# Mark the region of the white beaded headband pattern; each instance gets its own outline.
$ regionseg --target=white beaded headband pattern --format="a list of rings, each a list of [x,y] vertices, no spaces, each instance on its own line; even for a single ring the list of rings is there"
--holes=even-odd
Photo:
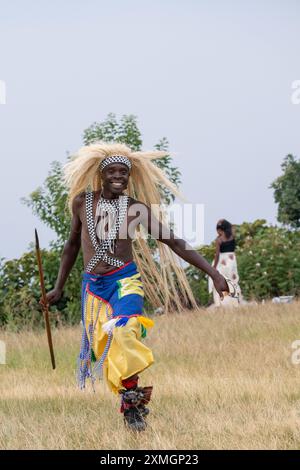
[[[129,169],[130,170],[132,165],[130,160],[128,157],[120,155],[111,155],[113,156],[109,156],[102,161],[100,165],[100,171],[104,171],[102,170],[108,165],[115,163],[121,163],[127,166]]]

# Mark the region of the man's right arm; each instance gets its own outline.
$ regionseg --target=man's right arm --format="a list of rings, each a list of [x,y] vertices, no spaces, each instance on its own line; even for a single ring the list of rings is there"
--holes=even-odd
[[[80,218],[80,208],[82,204],[83,200],[83,195],[75,196],[72,206],[72,217],[70,234],[68,239],[64,246],[60,264],[60,267],[56,282],[54,289],[47,294],[47,300],[50,305],[56,303],[60,299],[62,294],[63,288],[73,266],[75,262],[79,252],[81,244],[81,230],[82,226]]]

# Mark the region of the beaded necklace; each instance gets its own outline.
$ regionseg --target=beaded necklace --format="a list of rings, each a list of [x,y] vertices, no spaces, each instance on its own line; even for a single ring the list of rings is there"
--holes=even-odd
[[[98,233],[100,234],[100,244],[97,240],[95,223],[93,219],[93,192],[90,191],[86,193],[86,213],[88,232],[93,246],[95,250],[95,254],[89,262],[86,268],[86,272],[91,272],[100,261],[104,261],[112,266],[119,267],[123,266],[125,263],[121,260],[109,255],[108,252],[113,252],[115,246],[115,242],[121,225],[125,218],[128,206],[129,198],[127,195],[122,195],[117,198],[119,199],[106,199],[100,196],[100,198],[97,205],[96,214],[101,215],[102,219]],[[109,219],[109,231],[106,238],[101,239],[104,234],[105,215],[111,216]]]

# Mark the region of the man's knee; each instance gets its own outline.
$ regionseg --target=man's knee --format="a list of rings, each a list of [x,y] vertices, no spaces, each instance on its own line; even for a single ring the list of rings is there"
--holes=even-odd
[[[140,325],[136,317],[131,317],[128,321],[126,325],[114,328],[114,332],[113,334],[116,341],[121,344],[132,340],[136,340],[139,336],[138,334],[140,330]]]

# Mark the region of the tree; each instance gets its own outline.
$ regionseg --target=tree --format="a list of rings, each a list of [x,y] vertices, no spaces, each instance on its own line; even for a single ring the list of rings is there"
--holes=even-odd
[[[43,185],[31,193],[28,198],[22,198],[23,203],[32,209],[33,214],[37,216],[40,220],[53,230],[54,230],[57,236],[57,239],[51,243],[51,247],[62,248],[68,236],[70,228],[70,215],[67,206],[67,190],[63,183],[63,179],[62,166],[60,162],[55,161],[51,163],[51,169]]]
[[[281,166],[283,174],[273,181],[270,187],[274,189],[274,198],[276,203],[278,203],[278,210],[277,217],[278,221],[286,225],[289,225],[294,228],[300,228],[300,160],[297,160],[292,154],[288,154],[285,158]]]
[[[142,145],[141,133],[138,128],[137,123],[137,118],[133,115],[124,115],[121,119],[119,124],[114,113],[109,113],[105,121],[99,123],[95,122],[83,132],[83,141],[85,145],[87,145],[99,140],[106,142],[114,142],[125,143],[133,150],[137,151],[141,149]]]
[[[142,142],[141,133],[138,128],[136,117],[133,115],[125,115],[121,118],[120,123],[117,122],[115,114],[110,113],[104,122],[100,123],[95,122],[88,128],[84,131],[83,138],[84,144],[87,145],[99,140],[106,142],[118,142],[127,144],[132,150],[139,151],[142,147]],[[180,172],[177,167],[172,166],[172,160],[171,156],[167,155],[164,157],[153,161],[166,173],[166,175],[170,181],[178,187],[181,181],[180,178]],[[164,204],[170,204],[174,199],[173,194],[168,190],[164,188],[160,188]],[[153,147],[157,150],[167,151],[169,143],[167,139],[164,137]]]

